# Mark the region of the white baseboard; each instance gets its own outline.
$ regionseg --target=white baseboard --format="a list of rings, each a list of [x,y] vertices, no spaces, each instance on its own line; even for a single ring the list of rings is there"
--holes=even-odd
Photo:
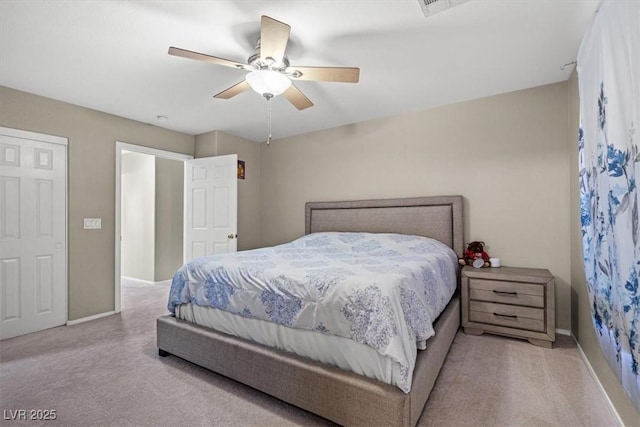
[[[619,427],[626,427],[605,389],[594,370],[590,362],[583,351],[578,341],[574,335],[571,332],[570,335],[572,337],[576,344],[580,354],[587,368],[595,382],[597,386],[600,390],[605,398],[608,405],[616,418]]]
[[[557,329],[559,328],[555,329],[556,333],[556,334],[568,336],[573,336],[571,331],[570,330],[562,329]]]
[[[172,279],[163,280],[165,281],[154,282],[136,278],[124,276],[122,276],[122,279],[136,283],[148,285],[162,285],[171,284]]]
[[[109,316],[117,313],[114,311],[108,311],[110,312],[106,312],[74,320],[70,320],[66,323],[68,326],[86,322]]]

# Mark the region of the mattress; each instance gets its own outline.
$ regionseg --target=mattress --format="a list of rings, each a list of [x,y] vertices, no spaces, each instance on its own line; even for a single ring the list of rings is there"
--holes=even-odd
[[[179,269],[173,281],[168,307],[177,317],[200,325],[304,356],[395,385],[405,392],[409,392],[418,348],[424,348],[426,340],[433,335],[433,320],[442,312],[456,289],[457,258],[450,248],[435,240],[417,236],[363,233],[313,233],[290,243],[273,247],[197,259]]]
[[[401,379],[394,375],[394,363],[392,359],[382,356],[376,351],[365,345],[347,338],[319,333],[307,330],[291,328],[266,321],[238,316],[225,311],[205,306],[200,306],[188,303],[177,307],[175,313],[176,318],[231,335],[247,339],[254,342],[302,356],[392,385],[399,386]]]

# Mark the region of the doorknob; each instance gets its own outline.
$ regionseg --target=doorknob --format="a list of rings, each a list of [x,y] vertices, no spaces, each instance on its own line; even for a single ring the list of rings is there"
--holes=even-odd
[[[234,234],[230,234],[226,237],[228,237],[228,239],[234,239]]]

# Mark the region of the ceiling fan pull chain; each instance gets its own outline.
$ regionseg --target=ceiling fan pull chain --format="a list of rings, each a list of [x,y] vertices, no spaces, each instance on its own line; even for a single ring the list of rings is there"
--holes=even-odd
[[[270,142],[272,138],[272,125],[271,114],[272,116],[271,107],[271,97],[268,97],[267,100],[268,105],[267,112],[268,132],[267,146]]]

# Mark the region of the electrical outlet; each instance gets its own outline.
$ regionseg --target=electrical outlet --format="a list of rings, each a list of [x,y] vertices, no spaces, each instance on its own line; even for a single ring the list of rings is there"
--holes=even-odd
[[[84,218],[84,229],[101,229],[101,218]]]

